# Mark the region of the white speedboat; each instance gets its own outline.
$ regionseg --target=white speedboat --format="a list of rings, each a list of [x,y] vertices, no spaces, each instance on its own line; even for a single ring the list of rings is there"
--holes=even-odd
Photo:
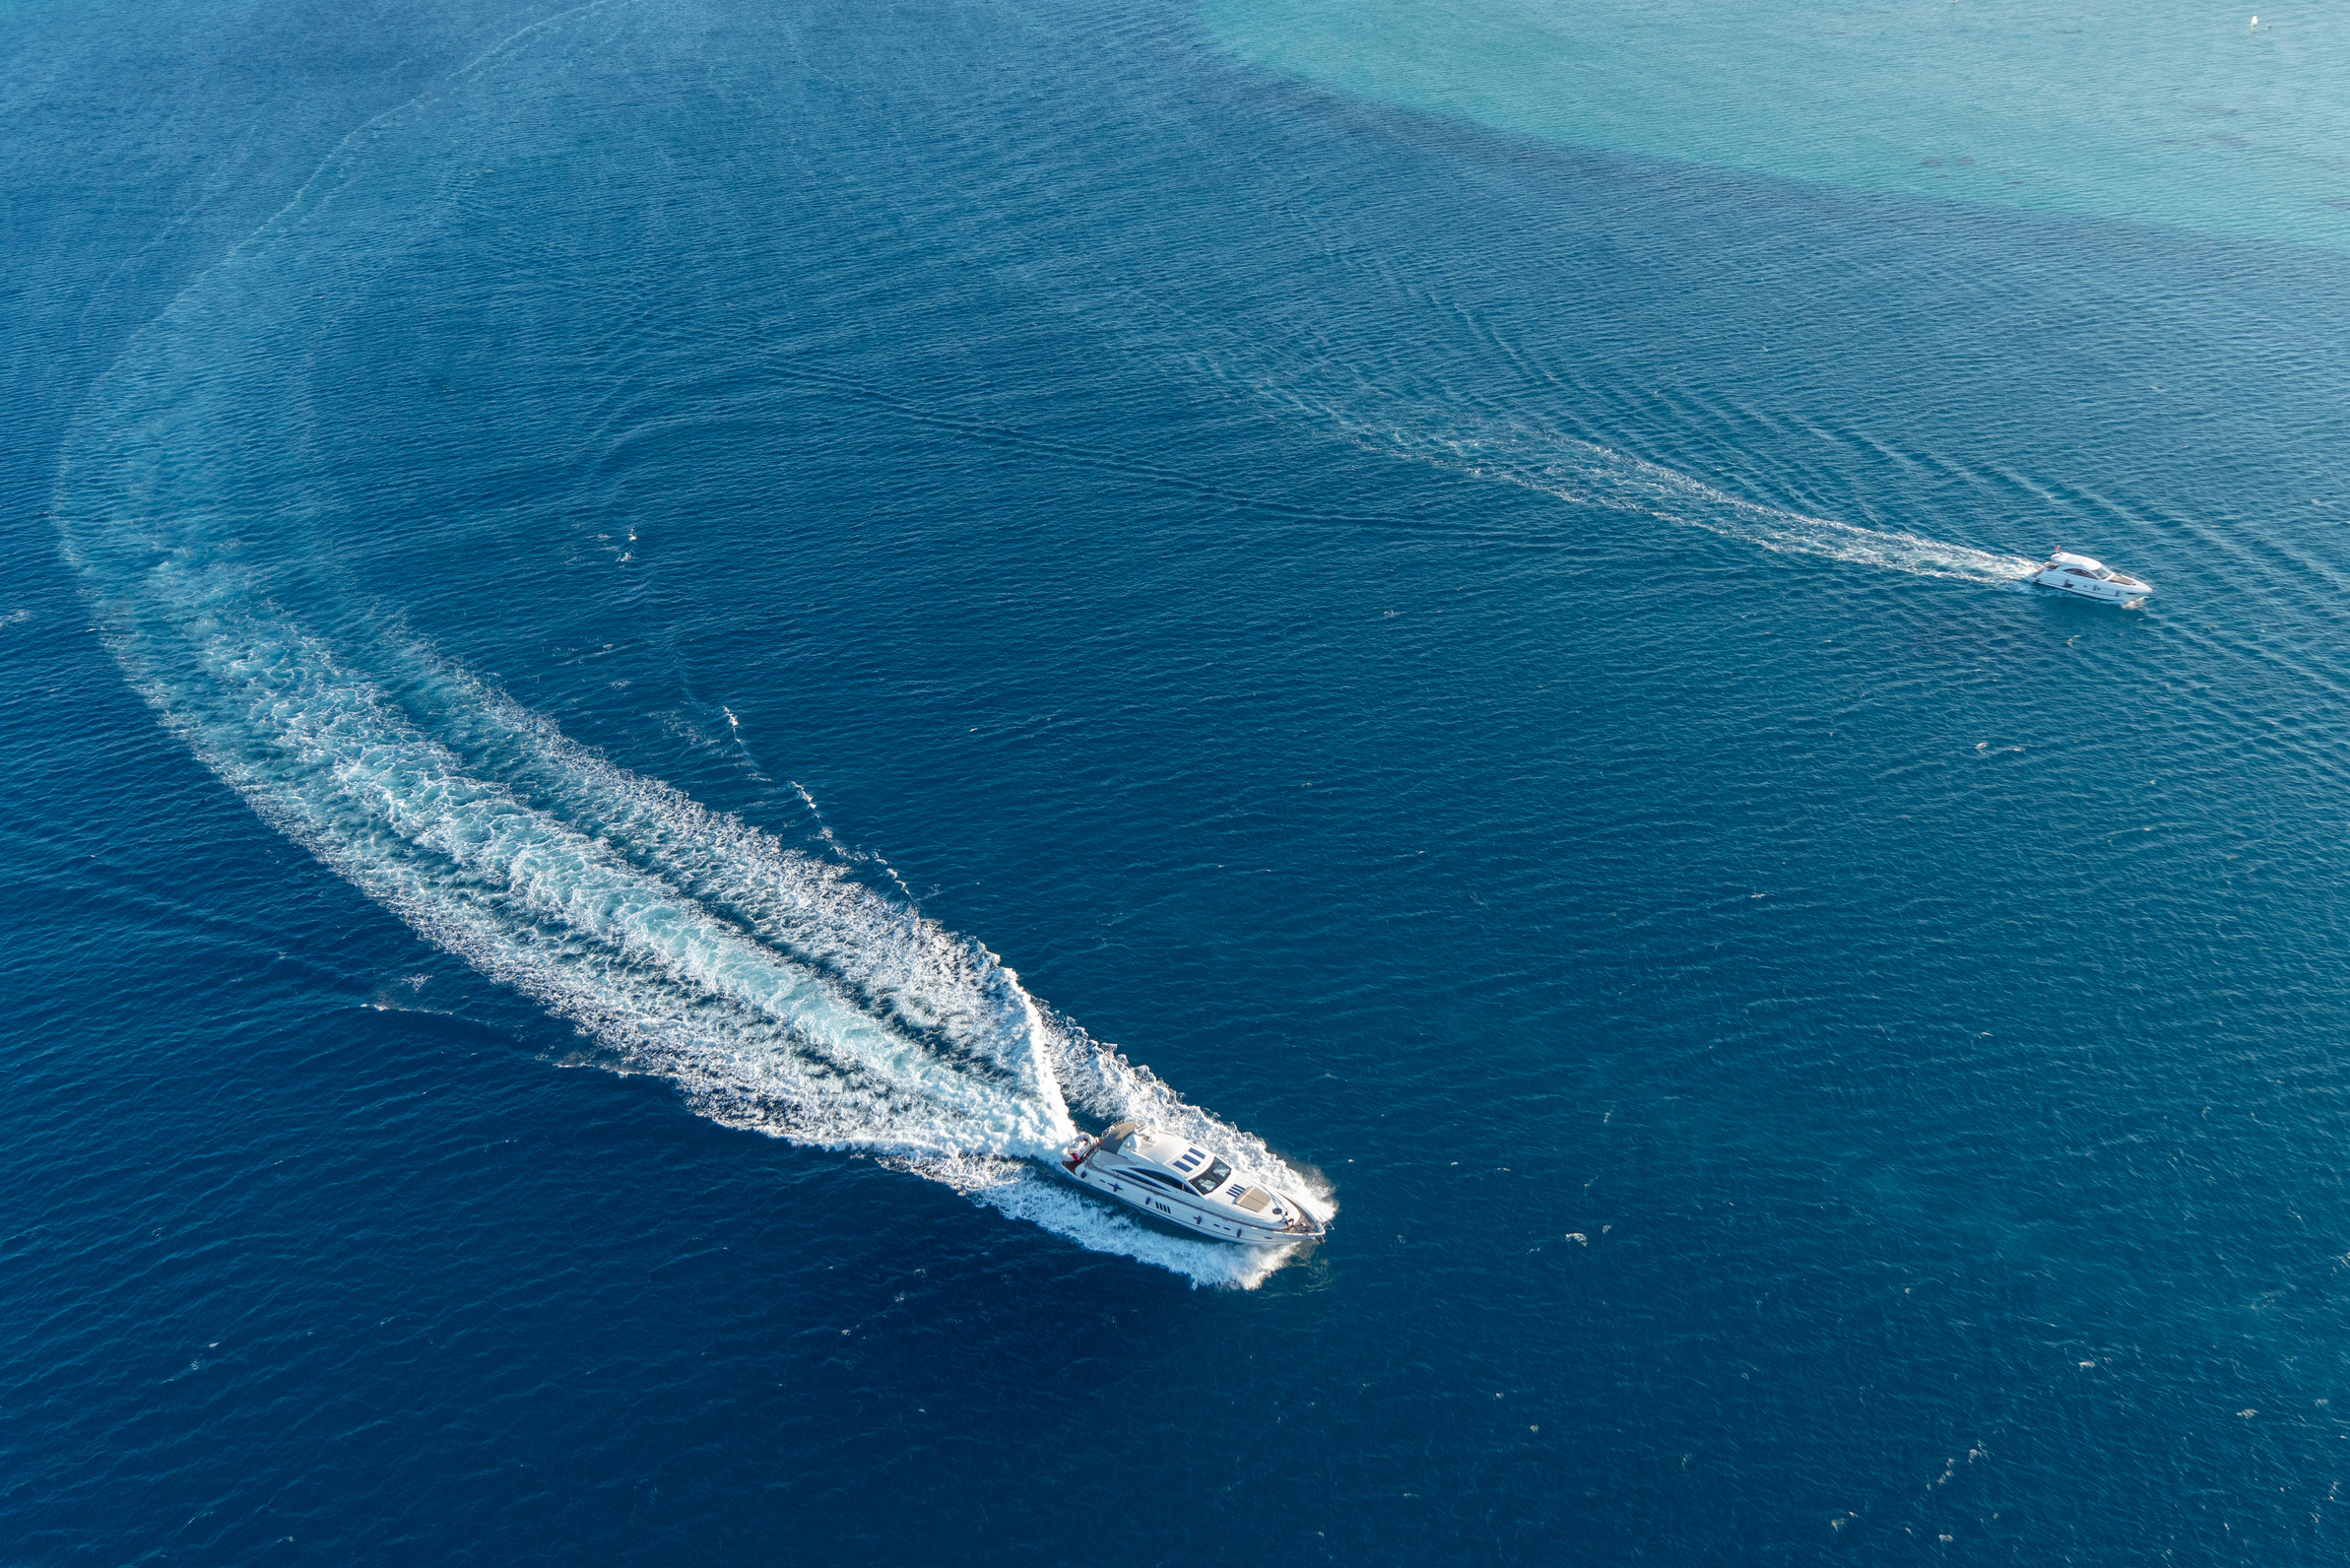
[[[2028,580],[2037,585],[2095,599],[2118,602],[2140,600],[2153,594],[2151,587],[2141,580],[2114,571],[2093,558],[2058,551]]]
[[[1134,1120],[1115,1125],[1098,1137],[1081,1138],[1063,1151],[1062,1167],[1074,1180],[1187,1231],[1215,1239],[1250,1245],[1282,1245],[1321,1238],[1325,1224],[1294,1198],[1232,1176],[1231,1164],[1198,1145]]]

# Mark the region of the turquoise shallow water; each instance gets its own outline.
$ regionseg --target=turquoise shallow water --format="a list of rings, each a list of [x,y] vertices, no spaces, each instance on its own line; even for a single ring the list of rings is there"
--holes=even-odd
[[[1203,23],[1240,56],[1285,74],[1397,104],[1553,141],[1930,199],[2061,212],[2340,248],[2350,245],[2350,40],[2330,9],[2308,5],[2265,14],[2187,0],[2144,6],[2043,6],[2020,0],[1913,0],[1874,6],[1498,0],[1441,8],[1376,0],[1207,0]]]
[[[2192,219],[1989,202],[1501,127],[1265,68],[1216,12],[599,4],[562,11],[41,13],[10,74],[9,585],[0,616],[10,1084],[0,1166],[0,1523],[28,1560],[1027,1560],[1127,1544],[1148,1561],[2333,1561],[2343,1455],[2342,586],[2350,574],[2345,260],[2328,245]],[[1317,1250],[1256,1261],[1134,1225],[1041,1176],[1030,1155],[1133,1110],[1181,1121],[1337,1209]],[[2130,613],[2018,589],[2014,575],[2058,543],[2146,574],[2161,591]]]

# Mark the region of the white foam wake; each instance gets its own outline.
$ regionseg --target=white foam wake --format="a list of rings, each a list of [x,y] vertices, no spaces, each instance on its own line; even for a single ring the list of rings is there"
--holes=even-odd
[[[1144,1116],[1211,1143],[1244,1174],[1331,1209],[1328,1194],[1241,1130],[1215,1120],[1036,1002],[992,952],[858,880],[828,843],[809,853],[568,742],[552,724],[410,640],[363,630],[315,580],[330,573],[300,542],[311,519],[369,501],[334,484],[337,438],[319,425],[304,377],[316,352],[314,299],[354,297],[464,189],[463,171],[485,161],[477,110],[504,120],[518,97],[490,77],[593,67],[596,50],[559,48],[590,4],[530,33],[547,59],[503,44],[461,74],[469,93],[421,98],[356,131],[281,213],[184,291],[99,381],[67,442],[54,507],[62,537],[116,659],[162,719],[268,820],[419,932],[586,1031],[606,1065],[672,1079],[703,1115],[806,1144],[871,1155],[1095,1249],[1142,1258],[1206,1283],[1255,1285],[1286,1260],[1147,1229],[1040,1168],[1076,1132],[1071,1107],[1103,1120]]]
[[[1070,1104],[1104,1119],[1142,1115],[1214,1142],[1246,1176],[1312,1196],[1314,1186],[1250,1136],[1209,1117],[1036,1003],[993,953],[858,881],[835,854],[809,854],[569,742],[549,722],[408,640],[369,636],[356,652],[306,630],[245,555],[241,533],[267,521],[269,485],[234,487],[235,504],[219,499],[223,476],[253,474],[259,436],[220,425],[234,406],[200,377],[116,377],[117,408],[82,431],[61,481],[56,515],[111,646],[136,687],[194,751],[276,826],[427,938],[587,1031],[606,1064],[674,1080],[702,1115],[809,1144],[870,1154],[1090,1247],[1140,1258],[1208,1283],[1255,1285],[1286,1260],[1146,1229],[1039,1169],[1076,1132]]]
[[[399,679],[379,682],[271,605],[249,568],[206,555],[192,534],[127,584],[107,574],[108,551],[89,549],[91,514],[67,506],[67,535],[124,669],[168,724],[266,818],[426,937],[589,1032],[611,1065],[675,1080],[703,1115],[806,1143],[872,1154],[1096,1249],[1129,1254],[1207,1282],[1254,1285],[1284,1261],[1145,1229],[1043,1173],[1037,1165],[1075,1135],[1069,1100],[1101,1117],[1145,1116],[1213,1141],[1255,1179],[1311,1190],[1258,1141],[1208,1116],[1034,1002],[993,953],[856,881],[838,861],[811,856],[570,743],[544,720],[414,647],[383,649]],[[430,733],[412,713],[435,713]]]
[[[1520,424],[1482,421],[1443,433],[1433,423],[1384,430],[1387,442],[1409,455],[1476,477],[1492,479],[1584,504],[1636,512],[1664,521],[1697,528],[1775,553],[1812,555],[1910,574],[1996,585],[2010,583],[2034,569],[2034,561],[1899,530],[1871,528],[1773,507],[1742,498],[1685,474],[1565,434]]]
[[[1448,391],[1449,378],[1401,363],[1382,365],[1375,355],[1342,353],[1283,324],[1217,319],[1182,309],[1157,293],[1063,288],[1070,307],[1137,349],[1332,430],[1365,449],[1395,453],[1458,473],[1710,532],[1775,553],[1820,556],[1887,570],[1991,585],[2007,585],[2034,569],[2038,562],[1898,529],[1872,528],[1763,504],[1670,468],[1606,447],[1545,424],[1537,415],[1496,409]]]

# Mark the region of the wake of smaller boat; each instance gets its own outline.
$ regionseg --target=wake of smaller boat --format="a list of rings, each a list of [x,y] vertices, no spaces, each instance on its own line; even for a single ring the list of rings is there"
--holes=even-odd
[[[1359,445],[1390,451],[1472,478],[1501,482],[1580,504],[1641,514],[1660,521],[1692,527],[1774,553],[1810,555],[1921,576],[1991,585],[2008,585],[2033,569],[2035,561],[1897,530],[1871,528],[1778,508],[1740,497],[1680,472],[1532,423],[1485,417],[1451,406],[1407,412],[1392,404],[1372,418],[1311,389],[1265,378],[1252,387],[1260,395],[1332,425]]]
[[[1496,480],[1576,502],[1644,514],[1662,521],[1694,527],[1775,553],[1811,555],[1883,569],[1989,585],[2006,585],[2034,567],[2029,559],[1943,542],[1906,531],[1870,528],[1772,507],[1737,496],[1676,471],[1563,434],[1526,425],[1490,425],[1459,434],[1391,430],[1388,442],[1415,457],[1475,477]]]
[[[1431,388],[1431,378],[1399,364],[1364,363],[1268,325],[1262,330],[1184,309],[1144,291],[1099,291],[1087,297],[1064,283],[1064,303],[1130,348],[1250,396],[1291,417],[1325,427],[1366,450],[1392,453],[1469,477],[1508,484],[1582,505],[1598,506],[1699,529],[1774,553],[1809,555],[1917,575],[1990,585],[2006,585],[2035,569],[2036,561],[1900,530],[1858,525],[1763,504],[1662,465],[1626,454],[1547,425],[1536,416],[1501,411]]]

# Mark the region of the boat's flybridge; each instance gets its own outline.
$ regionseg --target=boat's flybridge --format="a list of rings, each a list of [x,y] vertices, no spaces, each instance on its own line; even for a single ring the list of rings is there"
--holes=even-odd
[[[1079,1183],[1194,1233],[1222,1240],[1261,1245],[1287,1244],[1323,1236],[1325,1226],[1296,1199],[1234,1176],[1230,1163],[1199,1145],[1135,1121],[1118,1123],[1098,1137],[1081,1138],[1063,1152],[1062,1168]]]

